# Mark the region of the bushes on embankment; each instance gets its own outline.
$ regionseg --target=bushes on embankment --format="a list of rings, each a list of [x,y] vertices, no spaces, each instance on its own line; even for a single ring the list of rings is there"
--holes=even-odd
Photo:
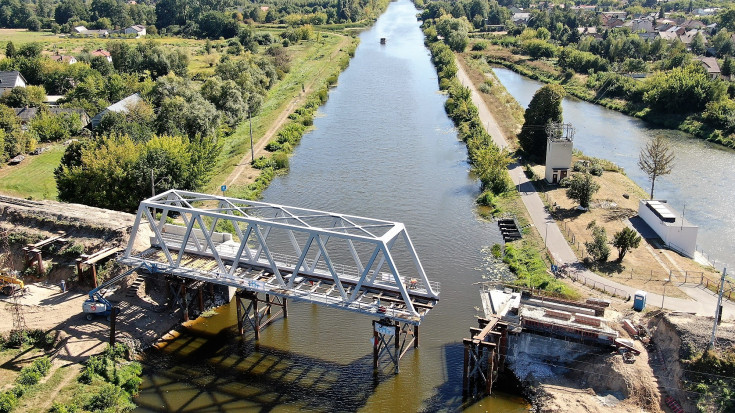
[[[496,146],[480,121],[478,110],[472,101],[470,89],[463,86],[456,77],[457,69],[454,52],[436,36],[430,22],[425,22],[424,32],[426,36],[426,41],[439,77],[439,88],[448,92],[449,97],[445,103],[446,112],[456,125],[458,135],[467,145],[468,157],[474,175],[480,180],[482,192],[477,199],[478,204],[496,208],[496,198],[504,195],[514,188],[507,169],[511,159],[510,154]],[[548,273],[544,262],[537,248],[525,241],[517,246],[507,244],[503,260],[517,277],[515,283],[521,286],[526,286],[544,290],[572,298],[578,296],[575,291]]]
[[[339,73],[349,66],[350,59],[353,55],[358,44],[356,40],[350,46],[346,55],[341,58],[339,66],[339,72],[331,75],[326,79],[326,84],[311,94],[303,105],[288,116],[289,120],[278,132],[275,139],[267,144],[265,149],[272,153],[268,156],[261,156],[252,162],[253,167],[260,170],[260,174],[253,183],[249,184],[243,192],[234,196],[249,199],[258,199],[277,174],[287,171],[289,167],[289,156],[300,142],[303,136],[313,124],[315,114],[320,106],[328,101],[328,89],[336,84]]]
[[[51,409],[53,413],[84,411],[109,411],[122,412],[129,411],[135,408],[132,398],[137,394],[141,380],[142,367],[140,363],[127,360],[126,355],[129,351],[129,347],[119,343],[114,346],[108,346],[104,352],[96,356],[92,356],[88,359],[82,372],[78,379],[80,388],[76,391],[73,400],[68,403],[54,403]]]

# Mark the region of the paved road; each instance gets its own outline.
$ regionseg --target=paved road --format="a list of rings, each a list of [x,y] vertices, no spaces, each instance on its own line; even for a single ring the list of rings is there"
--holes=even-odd
[[[519,163],[514,163],[509,166],[509,174],[520,192],[521,198],[528,211],[534,226],[536,227],[555,261],[560,265],[567,264],[578,274],[596,282],[624,291],[631,295],[635,294],[636,288],[618,283],[589,271],[578,259],[564,237],[555,220],[550,216],[534,186],[526,176]],[[647,305],[656,308],[663,306],[667,309],[677,311],[690,312],[706,316],[714,316],[717,299],[715,294],[697,285],[677,285],[677,287],[686,293],[691,299],[667,297],[663,299],[662,295],[649,293],[647,297]],[[497,145],[502,148],[507,148],[508,140],[499,127],[497,122],[476,88],[470,80],[461,63],[457,61],[458,70],[457,77],[464,86],[470,88],[472,100],[478,109],[480,120]],[[735,318],[735,303],[724,300],[723,319]]]

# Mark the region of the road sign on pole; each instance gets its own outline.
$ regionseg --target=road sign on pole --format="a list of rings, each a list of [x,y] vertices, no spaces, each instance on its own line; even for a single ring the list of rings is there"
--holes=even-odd
[[[221,190],[223,194],[223,196],[225,196],[225,192],[227,189],[227,185],[221,185]]]

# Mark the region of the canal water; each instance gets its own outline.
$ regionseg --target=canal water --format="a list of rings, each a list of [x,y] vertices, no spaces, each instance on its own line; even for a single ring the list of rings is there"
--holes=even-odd
[[[735,163],[735,151],[693,137],[680,131],[659,129],[643,121],[573,97],[566,97],[562,104],[564,122],[572,124],[575,128],[574,146],[587,155],[609,160],[623,168],[628,176],[648,193],[650,189],[650,181],[637,165],[640,150],[653,136],[662,135],[667,137],[672,146],[676,156],[671,174],[657,178],[654,193],[655,199],[666,199],[678,211],[684,211],[685,218],[699,227],[698,238],[698,250],[703,250],[708,258],[721,270],[724,263],[731,262],[732,253],[735,249],[735,216],[732,212],[732,203],[735,192],[735,180],[731,178],[732,167]],[[503,68],[495,68],[494,72],[502,84],[523,108],[527,108],[534,94],[544,84]]]
[[[476,217],[474,200],[478,193],[478,183],[469,177],[465,150],[443,108],[446,97],[438,92],[437,77],[416,18],[417,10],[409,0],[398,0],[378,19],[373,28],[361,34],[361,45],[315,120],[315,130],[304,137],[291,160],[289,173],[274,180],[264,194],[264,201],[404,222],[430,280],[441,282],[441,300],[421,324],[420,349],[409,351],[401,362],[400,374],[385,373],[373,380],[371,318],[315,305],[289,303],[289,319],[276,322],[264,329],[257,344],[249,332],[243,340],[234,334],[235,306],[220,307],[218,316],[198,320],[168,345],[147,355],[137,411],[294,411],[303,409],[321,411],[436,411],[461,409],[462,340],[475,325],[481,304],[477,284],[489,274],[483,250],[501,240],[497,226]],[[473,411],[524,412],[529,407],[522,399],[498,392],[468,407]],[[385,45],[379,44],[382,37],[388,38]]]

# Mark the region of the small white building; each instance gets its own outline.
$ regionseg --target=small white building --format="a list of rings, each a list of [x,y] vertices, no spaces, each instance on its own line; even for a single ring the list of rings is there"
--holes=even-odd
[[[558,131],[547,134],[546,160],[545,163],[545,178],[548,183],[553,184],[557,184],[563,179],[569,175],[572,161],[573,137],[573,130],[570,125],[559,125]]]
[[[695,256],[698,227],[690,223],[675,211],[671,207],[665,200],[640,200],[638,214],[646,223],[663,241],[666,245],[674,250],[691,258]]]
[[[145,36],[146,34],[146,27],[142,25],[134,25],[132,26],[124,29],[124,34],[135,34],[137,38],[138,37]]]

